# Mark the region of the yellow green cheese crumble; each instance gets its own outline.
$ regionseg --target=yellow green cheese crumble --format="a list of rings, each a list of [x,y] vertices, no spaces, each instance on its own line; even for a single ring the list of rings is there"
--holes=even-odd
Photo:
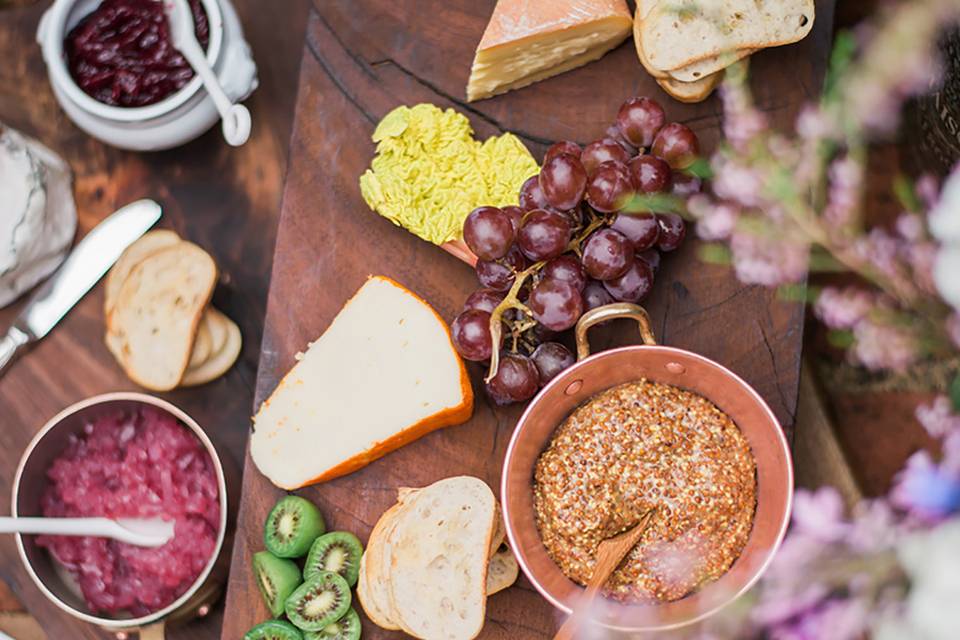
[[[427,241],[438,244],[461,238],[463,221],[474,208],[484,205],[501,206],[518,204],[518,192],[524,181],[539,171],[536,161],[521,141],[511,133],[491,137],[481,143],[476,139],[468,118],[452,109],[442,110],[433,104],[419,104],[413,107],[401,106],[388,113],[377,126],[371,139],[378,145],[371,166],[360,178],[360,190],[365,201],[376,212]]]

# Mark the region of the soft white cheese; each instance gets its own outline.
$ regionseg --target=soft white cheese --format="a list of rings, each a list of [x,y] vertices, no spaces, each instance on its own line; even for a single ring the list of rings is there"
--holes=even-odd
[[[76,229],[76,213],[71,191],[70,172],[65,163],[50,150],[10,129],[2,129],[0,136],[0,238],[0,307],[7,305],[55,270],[65,257]]]
[[[465,421],[472,410],[472,395],[461,360],[453,348],[447,326],[427,303],[389,279],[374,276],[344,306],[325,333],[309,347],[255,416],[250,453],[259,470],[279,487],[293,488],[345,474],[433,429]]]

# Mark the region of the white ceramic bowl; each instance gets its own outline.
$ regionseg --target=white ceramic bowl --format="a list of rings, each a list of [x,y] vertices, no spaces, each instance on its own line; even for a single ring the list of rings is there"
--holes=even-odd
[[[180,90],[160,102],[142,107],[121,107],[104,104],[87,95],[73,80],[66,63],[63,46],[67,34],[85,16],[96,8],[102,0],[56,0],[40,20],[37,35],[55,96],[71,120],[90,135],[116,147],[141,151],[168,149],[181,145],[201,135],[220,119],[217,110],[197,74]],[[244,39],[241,25],[230,0],[200,0],[208,17],[210,36],[207,57],[228,97],[235,102],[243,101],[258,85],[256,69],[248,43]]]

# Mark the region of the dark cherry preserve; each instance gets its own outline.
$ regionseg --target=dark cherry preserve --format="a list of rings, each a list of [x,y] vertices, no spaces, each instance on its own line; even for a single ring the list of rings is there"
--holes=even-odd
[[[83,91],[98,101],[112,106],[139,107],[157,103],[180,89],[195,75],[187,60],[171,45],[168,22],[160,0],[104,0],[94,11],[83,18],[67,35],[64,47],[69,70],[74,80]],[[209,27],[207,17],[198,0],[189,0],[199,41],[205,49],[209,41]]]

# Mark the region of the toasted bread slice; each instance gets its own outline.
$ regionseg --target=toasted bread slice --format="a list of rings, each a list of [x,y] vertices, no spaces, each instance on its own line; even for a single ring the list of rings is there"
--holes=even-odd
[[[456,640],[473,640],[482,630],[485,618],[487,574],[490,544],[496,524],[496,501],[490,488],[481,480],[466,475],[442,480],[421,490],[409,499],[395,518],[392,533],[388,533],[390,556],[390,595],[399,616],[397,621],[404,631],[418,638]]]
[[[151,390],[164,391],[174,389],[181,380],[189,362],[197,327],[204,309],[210,300],[217,278],[216,265],[210,256],[198,246],[188,242],[179,243],[151,254],[136,265],[123,283],[109,321],[110,331],[122,336],[121,364],[132,381]]]
[[[199,323],[193,347],[188,365],[188,371],[192,368],[198,367],[207,361],[214,352],[212,345],[212,339],[207,320],[209,314],[206,310],[203,314]]]
[[[670,71],[734,51],[778,46],[799,41],[810,32],[815,18],[814,0],[712,0],[691,6],[662,2],[653,7],[641,21],[641,40],[647,61],[656,69]]]

